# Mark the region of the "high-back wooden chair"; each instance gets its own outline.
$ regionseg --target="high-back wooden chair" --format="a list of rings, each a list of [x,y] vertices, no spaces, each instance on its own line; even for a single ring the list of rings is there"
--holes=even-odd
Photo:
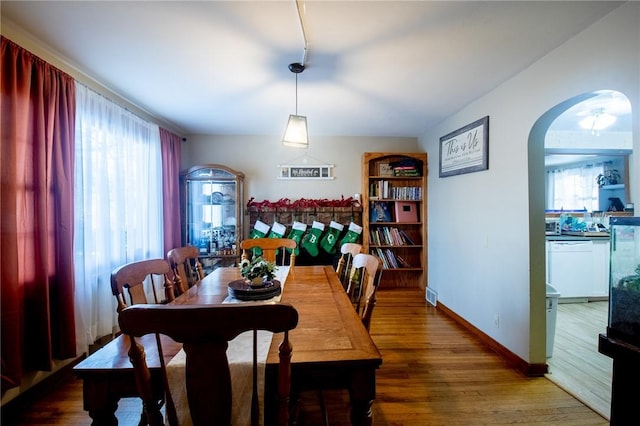
[[[218,305],[136,305],[123,310],[119,316],[120,329],[131,339],[129,355],[134,368],[137,389],[142,399],[148,423],[152,426],[163,424],[163,417],[160,411],[160,403],[155,397],[149,369],[146,363],[144,349],[134,338],[153,333],[166,335],[182,344],[187,358],[185,374],[188,404],[193,425],[230,425],[232,408],[231,383],[228,361],[226,353],[228,342],[243,332],[253,330],[253,384],[251,410],[252,425],[257,425],[259,420],[259,405],[257,385],[257,330],[266,330],[276,333],[284,333],[279,352],[277,425],[288,425],[292,346],[287,333],[297,326],[298,314],[294,307],[288,304],[222,304]],[[175,408],[167,394],[166,408],[169,424],[173,426],[177,423]],[[161,347],[159,347],[160,359],[163,360]]]
[[[183,293],[198,282],[204,278],[204,274],[202,266],[199,260],[199,253],[197,248],[193,246],[186,246],[172,249],[168,251],[167,256],[173,274],[174,286],[175,292],[179,295]]]
[[[349,282],[350,286],[346,291],[354,302],[354,306],[361,318],[366,329],[369,330],[371,318],[376,302],[376,292],[379,285],[383,265],[381,260],[377,257],[373,255],[363,253],[359,253],[353,258],[351,274],[359,274],[358,286],[355,288],[356,281],[351,278]]]
[[[111,286],[113,295],[115,296],[118,304],[117,309],[118,313],[128,306],[135,304],[145,304],[149,302],[144,291],[143,283],[149,276],[153,290],[154,299],[151,303],[160,303],[174,300],[174,293],[173,284],[168,277],[170,270],[169,264],[163,259],[149,259],[130,263],[114,269],[111,275]],[[162,281],[166,300],[160,300],[157,296],[155,278],[159,276]]]
[[[246,239],[240,242],[240,247],[242,250],[242,259],[249,259],[250,257],[248,252],[254,248],[260,248],[262,251],[262,257],[269,262],[276,262],[276,250],[286,248],[291,249],[289,264],[292,269],[295,264],[295,249],[297,244],[295,240],[284,238],[256,238],[254,239]],[[281,266],[284,266],[285,260],[287,253],[282,249]]]
[[[340,248],[341,252],[341,256],[336,267],[336,271],[346,291],[348,287],[348,283],[353,257],[358,254],[362,251],[362,245],[357,243],[345,243]]]

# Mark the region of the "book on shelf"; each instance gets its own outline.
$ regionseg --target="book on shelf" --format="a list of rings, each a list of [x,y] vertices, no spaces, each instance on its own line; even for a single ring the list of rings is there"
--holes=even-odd
[[[389,180],[378,180],[371,183],[369,187],[369,199],[388,199],[407,200],[420,201],[422,198],[422,188],[418,186],[394,186]]]
[[[387,269],[389,268],[388,263],[381,248],[376,248],[374,253],[374,250],[372,250],[372,254],[379,258],[382,261],[383,265],[383,269]]]
[[[369,234],[372,244],[378,246],[386,245],[395,246],[399,246],[416,245],[415,241],[402,229],[394,227],[379,226],[371,229]]]
[[[412,158],[406,158],[389,164],[393,172],[394,176],[406,176],[411,177],[415,176],[418,177],[422,175],[422,161]]]
[[[369,191],[369,199],[381,199],[390,198],[390,190],[392,187],[388,180],[378,180],[370,184]]]
[[[386,257],[387,255],[388,262],[391,268],[398,268],[398,264],[395,257],[394,253],[390,250],[392,249],[386,249],[385,252]]]
[[[404,230],[400,229],[399,232],[406,244],[411,245],[416,245],[416,243],[414,241]]]
[[[411,266],[405,259],[398,255],[395,255],[391,249],[376,248],[371,250],[371,253],[382,261],[383,265],[383,269],[389,269],[410,268]]]
[[[411,266],[406,260],[399,255],[395,257],[396,258],[401,267],[408,268],[412,267]]]
[[[383,201],[372,201],[370,205],[370,222],[392,222],[392,209],[391,202]]]
[[[389,197],[394,199],[401,200],[407,200],[418,201],[422,199],[422,188],[420,187],[402,186],[404,187],[391,187],[389,190]]]

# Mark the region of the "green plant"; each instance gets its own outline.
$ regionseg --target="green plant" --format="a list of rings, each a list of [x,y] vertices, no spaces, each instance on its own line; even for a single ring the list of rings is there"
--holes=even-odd
[[[267,280],[272,280],[275,276],[275,272],[277,268],[275,262],[270,262],[266,260],[261,256],[254,256],[251,260],[243,259],[240,264],[241,273],[242,277],[252,281],[255,278],[263,277]]]
[[[636,274],[623,277],[618,282],[618,287],[627,289],[632,290],[636,292],[640,292],[640,263],[635,270]]]
[[[604,171],[596,177],[596,181],[599,187],[602,187],[606,185],[614,185],[619,183],[621,179],[620,172],[616,169],[612,169],[610,170],[606,170]]]

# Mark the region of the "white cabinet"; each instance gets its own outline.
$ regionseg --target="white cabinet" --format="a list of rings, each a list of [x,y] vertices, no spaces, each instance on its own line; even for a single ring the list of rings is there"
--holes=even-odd
[[[584,240],[580,241],[552,241],[549,243],[548,260],[548,268],[549,282],[560,294],[560,299],[573,298],[578,298],[586,300],[592,291],[594,270],[593,259],[593,244],[591,240]]]
[[[593,286],[591,296],[596,297],[607,297],[609,294],[609,278],[610,270],[609,272],[610,246],[608,238],[607,240],[593,240],[593,266],[594,270],[593,279]]]
[[[547,282],[553,286],[560,294],[560,300],[564,302],[573,301],[587,301],[591,299],[600,299],[608,297],[609,287],[609,260],[610,256],[608,239],[595,240],[588,240],[546,241],[547,250],[546,263]]]

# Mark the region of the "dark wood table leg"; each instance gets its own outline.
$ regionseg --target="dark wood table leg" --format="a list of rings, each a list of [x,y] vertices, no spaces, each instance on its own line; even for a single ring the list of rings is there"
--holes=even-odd
[[[350,417],[352,425],[361,426],[359,425],[368,426],[373,424],[373,416],[372,407],[375,397],[376,390],[375,387],[375,368],[368,368],[366,369],[360,369],[352,373],[349,390],[351,405],[351,410]]]

